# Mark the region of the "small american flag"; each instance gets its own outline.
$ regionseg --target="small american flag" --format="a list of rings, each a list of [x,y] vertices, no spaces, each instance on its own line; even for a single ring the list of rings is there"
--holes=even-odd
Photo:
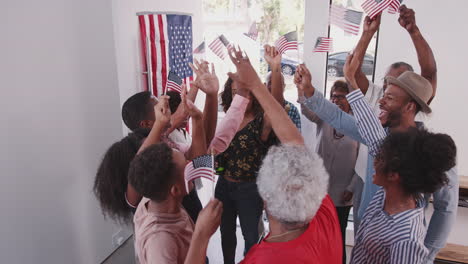
[[[368,16],[372,19],[384,10],[391,5],[394,0],[365,0],[362,5],[363,10],[365,11]]]
[[[332,52],[333,48],[333,39],[328,37],[318,37],[315,45],[314,52]]]
[[[215,171],[213,166],[214,164],[214,160],[212,155],[204,155],[196,158],[186,165],[184,173],[186,183],[186,187],[188,190],[188,183],[196,179],[203,178],[208,179],[213,182],[215,181]]]
[[[360,28],[361,23],[363,14],[363,12],[356,11],[345,8],[342,6],[332,5],[330,9],[330,24],[333,24],[342,29],[346,32],[354,35],[358,35]]]
[[[279,53],[281,54],[288,50],[298,50],[298,44],[297,39],[298,41],[297,31],[292,31],[280,37],[275,43],[275,45]]]
[[[393,0],[390,5],[388,11],[388,13],[393,14],[395,14],[399,12],[399,10],[402,0]]]
[[[200,54],[205,53],[205,41],[204,41],[192,52],[195,54]]]
[[[170,71],[168,77],[167,85],[166,87],[166,91],[175,91],[179,93],[183,92],[182,91],[182,86],[181,88],[182,83],[182,79],[173,71]]]
[[[257,27],[255,22],[253,22],[250,28],[248,33],[245,33],[243,34],[250,38],[254,40],[255,41],[256,41],[258,36],[258,32]]]
[[[226,55],[225,49],[230,47],[231,45],[224,35],[221,35],[218,37],[209,44],[209,48],[219,57],[223,60],[225,59]]]

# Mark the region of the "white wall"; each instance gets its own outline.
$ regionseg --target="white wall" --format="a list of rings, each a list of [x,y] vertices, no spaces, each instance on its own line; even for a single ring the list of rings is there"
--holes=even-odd
[[[424,119],[427,125],[434,131],[447,133],[453,137],[458,147],[458,174],[468,176],[468,140],[466,136],[467,121],[465,104],[468,97],[468,89],[466,89],[466,76],[464,71],[468,57],[466,50],[468,46],[468,39],[465,20],[468,9],[468,1],[462,0],[440,1],[414,0],[407,3],[408,7],[415,9],[417,22],[424,36],[434,51],[438,68],[438,85],[436,97],[431,105],[434,113]],[[413,65],[416,71],[420,72],[415,50],[409,36],[403,28],[398,24],[396,16],[386,14],[382,22],[377,59],[376,80],[381,80],[388,66],[392,63],[398,61],[405,61]]]
[[[112,6],[114,26],[115,46],[115,52],[117,60],[118,83],[121,105],[130,96],[144,89],[142,74],[142,67],[140,45],[139,25],[136,13],[144,11],[161,12],[166,12],[170,11],[179,12],[192,13],[193,33],[194,48],[203,40],[202,20],[201,16],[202,12],[202,0],[193,0],[189,1],[183,0],[173,0],[169,1],[153,0],[135,0],[131,1],[125,0],[113,0]]]
[[[113,251],[112,235],[120,228],[104,220],[92,191],[92,185],[98,162],[109,145],[122,135],[119,113],[119,97],[113,40],[111,1],[73,0],[45,0],[40,1],[3,1],[0,10],[0,80],[1,84],[0,109],[1,116],[0,157],[1,176],[0,199],[1,216],[0,221],[0,254],[2,263],[99,263]]]

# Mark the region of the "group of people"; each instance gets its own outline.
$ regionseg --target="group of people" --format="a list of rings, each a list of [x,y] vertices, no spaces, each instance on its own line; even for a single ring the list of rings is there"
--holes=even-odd
[[[148,92],[137,93],[128,99],[122,107],[122,120],[132,132],[107,150],[96,174],[94,191],[105,214],[122,222],[134,222],[136,254],[140,263],[209,263],[206,253],[210,238],[220,226],[223,263],[235,263],[237,217],[245,240],[243,263],[346,263],[345,236],[349,214],[352,205],[355,235],[350,263],[432,263],[437,253],[445,244],[456,214],[458,198],[458,177],[456,171],[456,146],[450,135],[428,132],[421,123],[415,120],[417,113],[431,113],[430,103],[436,94],[437,70],[433,52],[417,27],[414,11],[402,5],[398,22],[410,35],[417,52],[422,74],[416,74],[408,63],[400,62],[390,65],[383,87],[372,84],[360,70],[367,47],[380,25],[380,16],[365,19],[363,33],[354,51],[348,55],[344,69],[345,80],[336,81],[330,92],[330,102],[314,87],[311,74],[304,64],[298,66],[294,78],[302,114],[317,125],[318,142],[316,152],[305,145],[302,135],[299,110],[283,97],[285,83],[281,71],[281,54],[273,47],[265,45],[265,58],[271,70],[263,84],[244,51],[234,48],[229,49],[228,55],[238,71],[229,74],[220,97],[226,116],[217,124],[219,81],[213,66],[204,61],[190,65],[197,76],[188,92],[185,85],[181,94],[169,92],[156,98]],[[192,181],[186,186],[184,171],[188,161],[206,154],[214,154],[219,178],[216,184],[215,197],[203,209]],[[193,103],[200,89],[206,96],[204,108],[201,112]],[[269,234],[263,237],[261,215],[264,210],[268,218]],[[431,196],[435,211],[427,223],[424,215]],[[184,130],[189,116],[192,120],[191,135]]]

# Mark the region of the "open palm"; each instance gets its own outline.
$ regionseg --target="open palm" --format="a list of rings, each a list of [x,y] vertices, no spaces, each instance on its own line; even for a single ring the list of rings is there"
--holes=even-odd
[[[194,62],[196,64],[190,64],[190,66],[196,75],[196,79],[192,84],[196,86],[200,89],[206,94],[213,94],[217,95],[219,88],[219,81],[216,75],[215,70],[213,64],[211,64],[211,71],[210,71],[208,62],[202,60],[200,64],[196,59]]]

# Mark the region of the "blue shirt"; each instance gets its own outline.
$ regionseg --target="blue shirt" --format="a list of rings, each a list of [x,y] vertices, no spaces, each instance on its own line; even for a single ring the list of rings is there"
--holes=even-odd
[[[441,188],[433,194],[433,200],[434,212],[430,220],[427,234],[425,238],[425,244],[430,251],[427,259],[427,263],[431,263],[440,249],[444,247],[448,238],[451,229],[455,221],[458,207],[458,199],[459,185],[456,167],[455,167],[446,172],[449,180],[449,184]],[[340,132],[368,146],[368,142],[360,135],[356,118],[344,112],[335,105],[324,98],[323,94],[316,90],[313,96],[307,99],[303,105]],[[361,199],[361,203],[357,217],[359,221],[378,189],[378,186],[372,183],[372,177],[375,172],[373,164],[373,156],[369,154],[366,177]],[[357,93],[361,95],[355,99],[364,101],[362,91],[358,90],[348,94],[349,98]],[[425,198],[428,202],[431,194],[426,194]],[[356,114],[355,108],[353,109],[354,116]]]

